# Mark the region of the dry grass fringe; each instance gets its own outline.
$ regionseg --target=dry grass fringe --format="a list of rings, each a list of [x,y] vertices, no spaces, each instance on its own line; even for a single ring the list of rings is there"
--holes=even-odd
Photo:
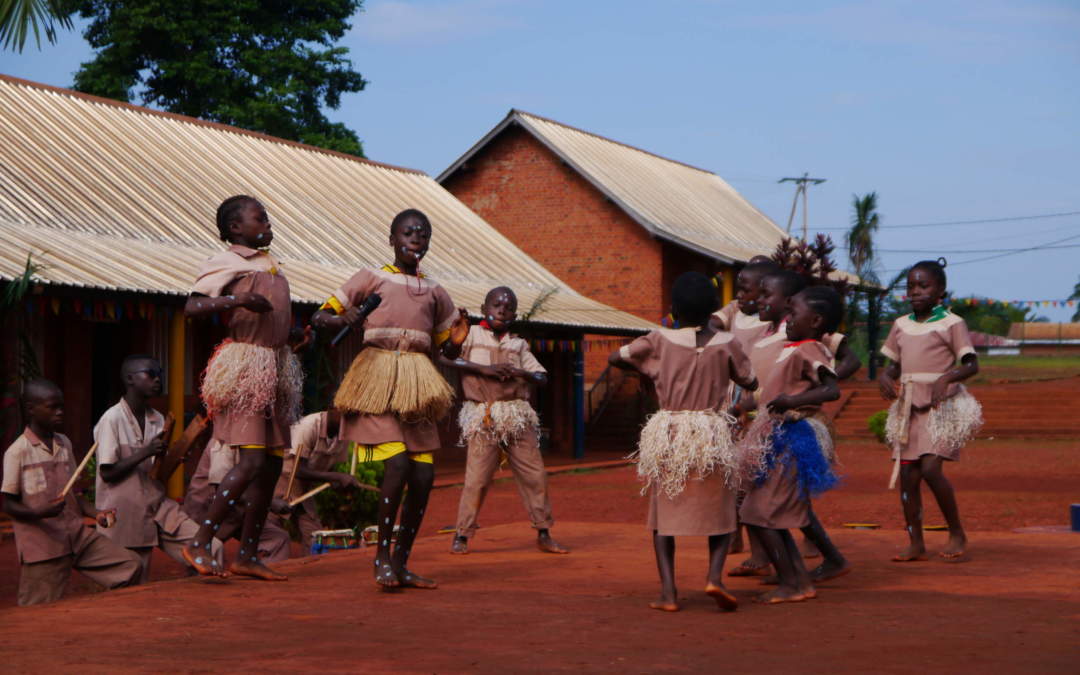
[[[202,399],[211,416],[219,416],[227,411],[243,415],[267,415],[282,414],[290,425],[299,419],[304,374],[298,359],[288,347],[272,348],[228,340],[217,347],[204,372],[201,388]]]
[[[641,434],[638,450],[628,457],[637,460],[637,475],[644,484],[641,494],[646,494],[650,488],[660,489],[671,499],[682,492],[688,479],[704,477],[721,470],[725,482],[734,489],[736,481],[737,454],[732,432],[736,420],[725,412],[707,411],[675,411],[661,410],[648,418]]]
[[[472,401],[464,401],[458,417],[462,443],[466,443],[475,436],[483,436],[505,444],[509,444],[526,433],[539,434],[539,417],[527,400],[515,400],[494,402],[490,404],[490,412],[491,426],[485,426],[484,421],[488,413],[488,404]]]
[[[453,391],[425,353],[384,350],[368,346],[363,349],[353,361],[335,396],[334,405],[343,411],[375,415],[393,414],[403,421],[413,423],[425,420],[435,421],[445,416],[453,402]]]
[[[766,472],[768,467],[768,456],[771,450],[773,432],[776,426],[781,420],[770,415],[762,409],[747,428],[737,446],[737,478],[740,486],[751,485],[756,478]]]
[[[927,426],[933,448],[946,455],[952,455],[973,438],[983,424],[981,404],[964,387],[959,392],[930,410]],[[886,439],[890,448],[896,447],[902,434],[900,401],[896,400],[890,407],[886,425]]]

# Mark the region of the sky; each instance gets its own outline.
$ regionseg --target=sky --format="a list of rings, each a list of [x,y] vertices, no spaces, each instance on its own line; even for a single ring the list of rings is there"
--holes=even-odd
[[[883,278],[918,259],[946,256],[951,292],[1008,300],[1062,300],[1080,279],[1080,39],[1080,2],[1041,0],[873,0],[850,2],[669,0],[665,2],[552,0],[367,0],[342,43],[369,84],[327,115],[357,130],[369,158],[438,174],[502,119],[511,108],[519,108],[716,172],[782,227],[786,225],[795,188],[779,178],[807,173],[828,180],[809,189],[809,230],[828,232],[840,246],[851,218],[853,195],[877,192],[882,228],[877,238]],[[0,72],[57,86],[69,86],[79,64],[93,57],[78,25],[52,45],[0,52]],[[1067,216],[916,228],[897,226],[1063,214]],[[1077,248],[1044,249],[977,262],[1003,251],[1053,243]],[[1067,321],[1075,309],[1039,307],[1038,314]]]

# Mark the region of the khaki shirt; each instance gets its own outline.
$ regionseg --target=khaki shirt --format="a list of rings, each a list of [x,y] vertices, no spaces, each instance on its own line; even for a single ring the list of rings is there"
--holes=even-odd
[[[76,468],[70,441],[65,435],[55,433],[51,449],[27,427],[5,452],[3,462],[3,481],[0,491],[18,497],[25,506],[37,508],[57,498]],[[21,563],[33,563],[68,555],[80,549],[86,538],[92,536],[92,529],[84,525],[81,511],[73,494],[69,492],[65,499],[65,507],[58,516],[30,521],[12,519],[17,549]]]
[[[275,490],[275,496],[284,499],[291,499],[301,495],[318,486],[310,481],[301,481],[298,477],[293,485],[290,496],[285,495],[298,456],[302,456],[307,462],[309,468],[316,471],[332,471],[335,465],[345,461],[348,457],[349,442],[340,438],[340,428],[338,438],[329,438],[327,428],[327,411],[306,415],[291,428],[292,448],[286,451],[282,471]],[[303,507],[312,517],[316,516],[315,499],[308,499],[301,503]]]
[[[159,526],[169,534],[174,533],[184,519],[180,513],[179,505],[166,497],[163,485],[149,476],[154,461],[145,460],[138,465],[120,482],[111,484],[104,481],[99,470],[96,480],[95,500],[98,510],[115,509],[117,517],[115,525],[110,528],[97,527],[99,532],[121,546],[132,548],[157,546]],[[147,408],[142,429],[126,400],[122,399],[104,413],[94,428],[98,465],[114,464],[136,453],[144,444],[163,431],[165,418],[156,410]]]
[[[478,325],[470,326],[469,334],[462,346],[461,358],[480,365],[508,364],[531,373],[547,373],[545,369],[530,351],[527,341],[519,337],[508,333],[498,336],[490,329]],[[529,383],[517,377],[502,382],[496,378],[472,374],[462,374],[461,378],[463,394],[467,400],[481,402],[491,402],[524,399],[529,399]]]

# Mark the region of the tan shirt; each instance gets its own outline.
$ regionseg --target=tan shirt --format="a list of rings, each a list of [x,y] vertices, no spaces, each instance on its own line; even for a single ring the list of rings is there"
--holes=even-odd
[[[480,365],[508,364],[531,373],[543,373],[547,372],[531,352],[527,341],[517,336],[508,333],[498,336],[490,329],[475,324],[470,329],[468,336],[462,346],[461,358]],[[529,398],[529,383],[517,377],[502,382],[497,378],[471,374],[461,375],[463,395],[467,400],[479,402],[505,401]]]
[[[643,374],[653,380],[661,409],[676,411],[719,410],[724,404],[731,375],[736,374],[743,380],[753,379],[754,375],[749,361],[738,342],[730,332],[717,332],[704,347],[696,347],[696,332],[694,328],[674,329],[660,328],[636,339],[620,349],[620,358],[634,365]]]
[[[760,320],[757,315],[748,315],[740,310],[737,301],[733,300],[713,314],[716,324],[723,329],[734,334],[744,352],[748,354],[758,339],[764,335],[771,323]]]
[[[769,368],[767,373],[762,376],[759,403],[759,414],[764,414],[763,409],[770,402],[782,394],[798,395],[820,384],[822,370],[835,375],[831,366],[832,354],[824,344],[815,340],[808,340],[795,343],[783,342],[781,347],[776,351],[775,361]],[[821,406],[809,406],[798,409],[802,412],[812,412]]]
[[[0,491],[17,497],[28,507],[40,507],[58,497],[67,481],[74,473],[76,466],[69,438],[56,432],[51,449],[27,427],[5,452],[3,479]],[[79,549],[85,538],[92,536],[92,529],[84,525],[81,511],[73,494],[69,492],[65,499],[65,507],[58,516],[30,521],[12,520],[17,549],[21,563],[33,563],[68,555]]]
[[[228,296],[246,292],[257,293],[266,297],[274,308],[270,312],[258,313],[239,307],[228,312],[225,317],[231,340],[275,348],[287,344],[292,321],[290,288],[279,263],[270,253],[234,244],[224,251],[208,259],[200,267],[191,293],[214,297]]]
[[[132,548],[157,546],[159,526],[169,533],[175,532],[181,521],[178,504],[166,497],[163,485],[150,477],[153,460],[143,460],[120,482],[111,484],[104,481],[99,470],[96,480],[95,499],[98,510],[116,509],[117,520],[112,528],[98,528],[99,532],[121,546]],[[164,417],[156,410],[147,408],[142,429],[126,400],[122,399],[104,413],[94,428],[94,439],[97,445],[97,459],[99,466],[116,463],[136,453],[149,440],[161,433],[164,427]]]
[[[305,458],[309,468],[316,471],[332,471],[336,465],[348,459],[349,442],[339,437],[331,439],[328,435],[326,411],[305,416],[291,428],[292,448],[286,451],[282,471],[275,490],[275,497],[289,499],[299,496],[316,487],[315,483],[297,478],[288,497],[285,493],[298,456]],[[303,507],[312,517],[316,517],[315,499],[309,499],[302,502]]]
[[[902,375],[918,373],[944,374],[966,355],[975,353],[966,324],[962,318],[947,311],[942,319],[920,323],[908,316],[902,316],[895,321],[880,352],[889,359],[900,364]],[[933,385],[932,381],[913,381],[912,404],[919,409],[930,405]],[[951,397],[961,390],[961,383],[951,383],[945,396]]]

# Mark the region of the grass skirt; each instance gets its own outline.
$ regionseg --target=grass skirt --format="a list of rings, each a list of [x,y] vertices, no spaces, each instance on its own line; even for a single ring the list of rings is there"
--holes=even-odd
[[[946,456],[951,456],[974,437],[983,424],[981,404],[963,387],[958,393],[929,410],[927,428],[933,448]],[[886,426],[886,439],[890,447],[896,447],[904,430],[900,428],[903,418],[899,399],[890,406]]]
[[[201,393],[202,399],[211,417],[218,417],[226,412],[248,416],[280,417],[289,425],[294,424],[300,417],[302,406],[303,369],[296,355],[286,346],[271,348],[227,339],[217,346],[202,376]]]
[[[649,417],[641,433],[638,450],[629,457],[637,460],[637,475],[644,484],[642,495],[651,488],[664,491],[668,498],[674,498],[682,492],[688,478],[703,478],[716,471],[721,471],[725,482],[733,489],[737,478],[736,465],[737,456],[732,430],[735,420],[725,412],[707,411],[677,411],[661,410]]]
[[[482,435],[507,445],[526,433],[539,434],[539,419],[535,411],[527,400],[518,399],[488,403],[467,401],[463,403],[458,419],[462,441],[466,443],[475,436]]]
[[[826,422],[818,416],[804,417],[795,413],[780,419],[763,413],[752,423],[740,445],[740,471],[756,485],[762,485],[773,471],[785,468],[795,461],[796,477],[800,492],[805,497],[813,497],[834,488],[840,481],[833,468],[837,462],[832,434]]]
[[[453,402],[453,391],[425,353],[385,350],[367,346],[354,359],[335,396],[334,406],[345,412],[376,415],[393,414],[406,423],[416,423],[426,420],[437,421],[446,415]]]

